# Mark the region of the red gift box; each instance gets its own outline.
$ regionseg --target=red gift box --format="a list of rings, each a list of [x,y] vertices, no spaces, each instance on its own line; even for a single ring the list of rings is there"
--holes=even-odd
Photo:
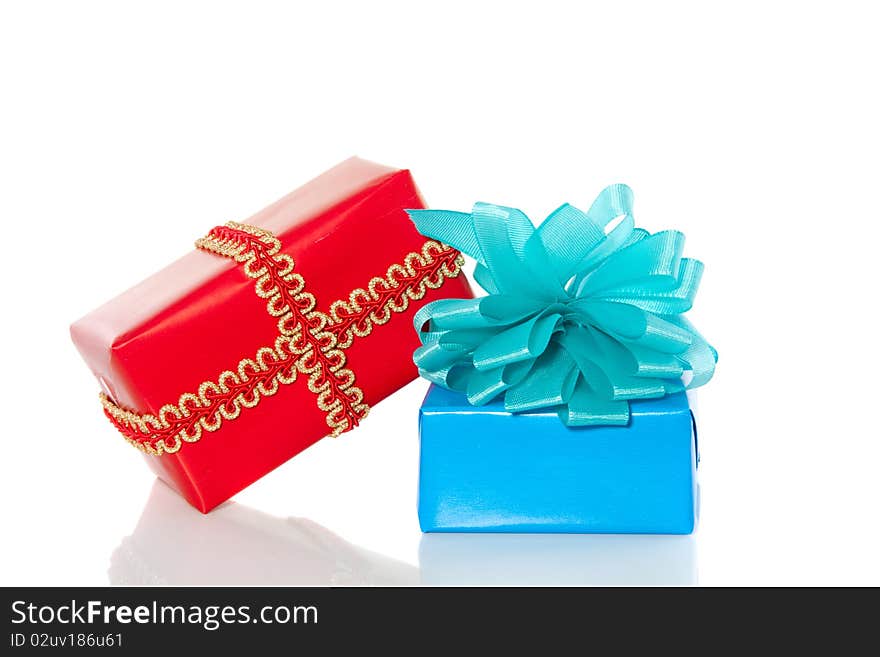
[[[418,235],[404,209],[425,207],[409,172],[351,158],[248,219],[246,223],[216,227],[196,244],[200,247],[72,325],[72,339],[101,384],[104,412],[127,440],[143,451],[154,472],[205,513],[326,435],[336,435],[355,427],[373,405],[418,376],[410,355],[420,344],[411,323],[417,308],[439,297],[472,297],[457,251]]]

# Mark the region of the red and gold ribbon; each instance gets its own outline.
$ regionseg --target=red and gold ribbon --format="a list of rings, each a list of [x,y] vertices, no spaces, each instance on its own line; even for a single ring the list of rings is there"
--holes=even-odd
[[[308,389],[316,395],[316,404],[324,414],[332,437],[356,427],[369,411],[362,390],[355,385],[355,374],[347,367],[345,350],[357,338],[369,335],[375,326],[388,322],[393,314],[406,311],[411,300],[421,300],[429,289],[439,288],[446,278],[458,277],[464,260],[457,250],[432,240],[426,241],[420,251],[407,254],[402,263],[391,264],[384,277],[371,278],[366,288],[353,289],[348,299],[332,302],[327,313],[316,309],[315,296],[306,290],[304,278],[294,270],[294,258],[280,252],[281,242],[267,230],[248,225],[231,222],[213,229],[195,243],[197,247],[240,262],[246,275],[255,280],[255,293],[266,301],[268,314],[277,320],[278,335],[273,345],[260,347],[252,358],[243,358],[234,370],[222,371],[216,379],[203,382],[196,393],[183,393],[176,404],[164,404],[155,415],[138,413],[122,408],[102,393],[101,400],[105,414],[130,443],[152,456],[178,452],[183,444],[199,441],[204,432],[218,431],[224,420],[234,420],[246,409],[256,407],[262,397],[274,395],[282,386],[293,383],[302,375],[308,377]]]

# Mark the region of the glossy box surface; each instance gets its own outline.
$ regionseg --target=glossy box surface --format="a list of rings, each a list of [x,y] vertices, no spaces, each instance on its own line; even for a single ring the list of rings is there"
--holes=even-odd
[[[112,402],[136,413],[156,414],[163,405],[175,403],[182,394],[196,392],[204,381],[217,381],[221,372],[235,370],[242,358],[252,358],[260,348],[274,343],[278,334],[277,320],[268,314],[266,300],[255,294],[255,283],[235,260],[200,250],[193,251],[75,323],[70,330],[75,344]],[[351,158],[244,221],[272,232],[281,242],[281,252],[295,258],[295,272],[303,277],[306,291],[314,295],[318,310],[327,311],[334,301],[348,299],[353,290],[368,287],[372,278],[385,276],[390,265],[400,262],[425,244],[404,211],[424,204],[409,172]],[[200,511],[208,511],[326,435],[329,428],[304,375],[259,400],[258,406],[244,408],[239,416],[173,453],[146,457],[152,469]],[[353,372],[367,404],[374,404],[418,376],[410,357],[419,340],[412,328],[412,316],[421,305],[439,297],[471,296],[463,274],[428,292],[345,349],[346,367]],[[209,230],[209,224],[180,244],[183,249]],[[123,440],[108,424],[105,440]]]
[[[418,515],[423,532],[519,532],[688,534],[694,530],[698,513],[697,448],[691,411],[684,392],[663,399],[632,402],[630,426],[566,428],[553,413],[509,414],[500,400],[482,407],[471,406],[463,396],[432,385],[420,411],[420,474]]]

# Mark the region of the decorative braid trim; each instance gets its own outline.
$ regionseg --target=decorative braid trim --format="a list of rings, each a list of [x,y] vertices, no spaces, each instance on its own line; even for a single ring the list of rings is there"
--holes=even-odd
[[[277,318],[278,335],[273,346],[258,349],[254,358],[242,358],[236,369],[223,371],[215,381],[204,381],[196,393],[181,394],[177,404],[162,405],[157,415],[139,414],[118,406],[104,394],[100,395],[105,414],[130,443],[152,456],[178,452],[183,443],[198,442],[205,431],[216,432],[225,420],[235,420],[244,408],[254,408],[263,396],[270,396],[297,379],[299,374],[308,375],[308,386],[334,437],[357,426],[369,411],[362,390],[355,385],[355,374],[347,368],[345,351],[357,337],[369,336],[374,326],[386,324],[394,313],[405,312],[411,300],[421,300],[429,289],[439,288],[446,279],[459,276],[464,261],[458,250],[428,239],[420,251],[408,253],[401,264],[391,264],[384,277],[371,278],[366,288],[354,289],[347,300],[334,301],[328,314],[315,309],[315,296],[305,290],[304,277],[293,271],[295,264],[292,257],[280,252],[281,242],[269,232],[254,226],[232,222],[215,228],[195,243],[197,247],[240,262],[246,275],[255,280],[255,294],[266,300],[268,315]]]

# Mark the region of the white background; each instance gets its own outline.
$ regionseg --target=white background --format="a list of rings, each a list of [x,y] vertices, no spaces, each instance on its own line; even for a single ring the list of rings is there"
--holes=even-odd
[[[255,3],[4,2],[0,11],[0,215],[2,219],[2,412],[0,584],[96,584],[112,581],[379,582],[657,582],[717,584],[880,584],[877,301],[880,157],[877,20],[868,3],[735,3],[724,9],[705,3],[540,3]],[[237,504],[203,518],[155,484],[138,455],[117,436],[98,410],[97,386],[66,334],[69,323],[184,253],[207,228],[230,219],[242,219],[351,154],[411,169],[431,206],[466,210],[476,199],[520,207],[537,220],[564,201],[586,206],[606,183],[627,182],[636,192],[636,220],[651,231],[675,227],[688,234],[687,252],[708,265],[692,319],[721,352],[717,376],[700,394],[702,520],[693,538],[635,537],[421,537],[415,511],[418,406],[427,384],[418,381],[376,407],[364,427],[335,441],[323,441],[236,497]],[[134,531],[145,505],[150,521]]]

